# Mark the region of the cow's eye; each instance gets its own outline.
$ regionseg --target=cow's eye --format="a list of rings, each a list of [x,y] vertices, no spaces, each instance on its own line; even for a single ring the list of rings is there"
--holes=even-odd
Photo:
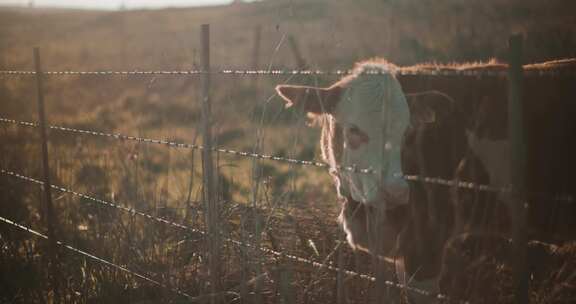
[[[349,127],[349,133],[352,134],[359,134],[363,133],[357,126],[353,125]]]
[[[347,129],[346,140],[347,143],[352,150],[358,149],[361,145],[366,144],[370,141],[369,136],[361,130],[361,129],[354,125],[350,125]]]

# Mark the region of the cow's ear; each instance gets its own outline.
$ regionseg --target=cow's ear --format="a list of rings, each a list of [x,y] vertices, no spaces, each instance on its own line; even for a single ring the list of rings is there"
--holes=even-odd
[[[303,109],[306,113],[321,114],[333,112],[340,98],[343,89],[339,86],[334,86],[326,88],[320,88],[307,86],[285,85],[276,85],[276,90],[280,97],[282,97],[286,103],[286,107],[290,107],[294,106]]]
[[[433,123],[446,116],[453,111],[454,101],[448,96],[440,92],[434,91],[410,94],[406,94],[406,99],[408,103],[410,111],[410,119],[412,124],[427,123]]]

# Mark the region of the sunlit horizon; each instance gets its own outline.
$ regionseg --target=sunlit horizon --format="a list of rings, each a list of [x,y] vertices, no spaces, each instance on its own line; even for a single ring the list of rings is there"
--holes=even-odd
[[[210,6],[231,4],[234,0],[79,0],[0,0],[0,8],[5,7],[53,8],[97,10],[141,9],[157,9],[173,7]]]

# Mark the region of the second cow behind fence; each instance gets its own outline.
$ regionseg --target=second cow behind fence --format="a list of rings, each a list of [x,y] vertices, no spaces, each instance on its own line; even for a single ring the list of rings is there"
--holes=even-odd
[[[507,65],[494,63],[445,66],[427,65],[402,68],[381,60],[358,63],[352,74],[325,88],[285,85],[275,87],[288,106],[298,107],[316,119],[321,127],[321,148],[323,160],[329,164],[342,209],[339,218],[350,245],[354,248],[367,251],[395,265],[397,280],[404,284],[425,290],[431,294],[450,291],[452,272],[445,253],[453,253],[458,244],[483,243],[482,252],[488,254],[491,248],[506,242],[509,236],[511,217],[508,199],[502,192],[491,193],[405,180],[403,176],[412,175],[450,180],[456,179],[501,188],[509,185],[507,110],[507,79],[496,74],[482,77],[484,71],[505,73]],[[524,92],[526,113],[528,150],[527,181],[530,190],[553,193],[564,193],[574,197],[575,181],[571,176],[574,171],[576,149],[567,143],[574,141],[575,123],[568,117],[576,113],[575,92],[569,87],[575,84],[574,73],[560,73],[576,69],[576,59],[524,66],[524,71],[559,71],[545,77],[536,75],[527,78]],[[560,241],[573,237],[569,231],[575,231],[574,204],[563,204],[536,197],[530,200],[531,206],[529,214],[531,236],[548,241]],[[425,302],[433,298],[410,292],[409,297],[416,302]],[[344,167],[371,169],[375,174],[355,172]],[[451,71],[441,76],[424,72]],[[477,243],[468,241],[472,235],[479,235]],[[542,205],[555,204],[554,213]],[[457,76],[460,71],[468,72],[468,76]]]

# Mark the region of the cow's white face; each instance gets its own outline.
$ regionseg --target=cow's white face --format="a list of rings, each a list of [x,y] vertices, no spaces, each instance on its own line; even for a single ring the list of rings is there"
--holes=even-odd
[[[344,146],[340,165],[348,167],[370,168],[384,175],[357,173],[343,170],[339,171],[342,195],[350,195],[354,200],[380,208],[389,209],[398,205],[407,203],[408,197],[408,184],[395,174],[401,173],[401,145],[404,132],[410,120],[410,115],[407,103],[399,83],[392,75],[387,75],[361,75],[350,82],[337,105],[333,114],[336,121],[341,127],[343,131]]]
[[[331,114],[344,133],[340,157],[333,165],[362,168],[369,168],[384,174],[374,174],[356,173],[344,170],[334,170],[339,178],[339,191],[341,196],[350,196],[356,201],[384,209],[389,209],[408,202],[408,184],[395,174],[401,173],[401,145],[404,132],[411,118],[408,105],[399,83],[393,75],[380,67],[365,66],[364,71],[343,85],[336,84],[328,88],[319,88],[299,86],[281,85],[276,88],[280,96],[286,100],[288,106],[294,105],[303,108],[307,112],[317,114]],[[374,71],[380,75],[372,75]]]

